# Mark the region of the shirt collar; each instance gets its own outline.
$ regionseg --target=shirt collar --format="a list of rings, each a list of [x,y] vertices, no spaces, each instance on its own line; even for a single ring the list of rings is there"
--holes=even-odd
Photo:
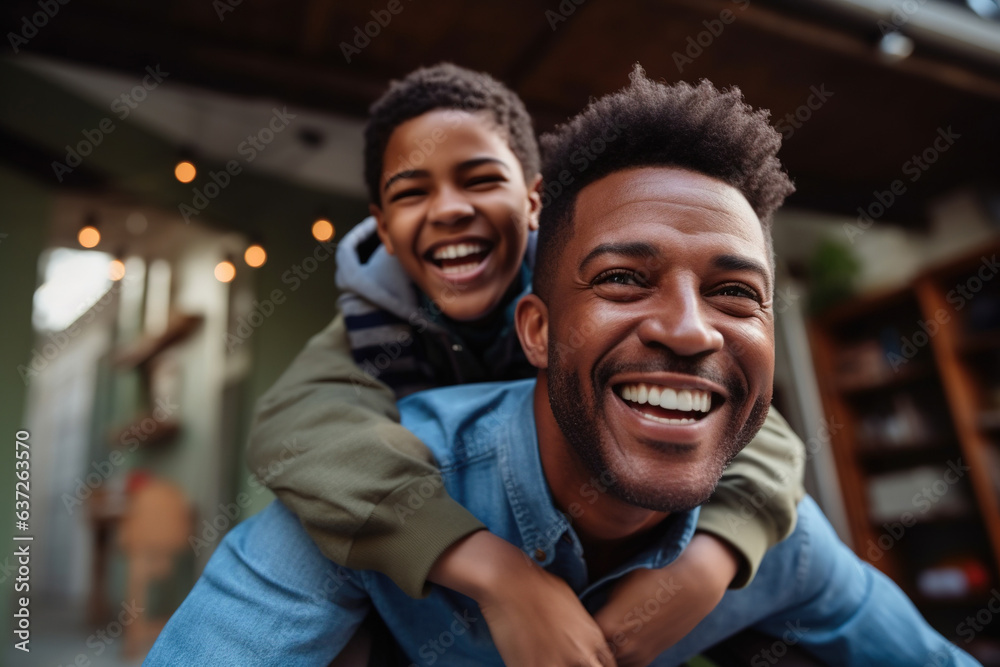
[[[573,543],[578,545],[579,541],[571,526],[571,518],[557,509],[548,485],[541,462],[534,410],[533,398],[536,382],[524,383],[525,391],[517,399],[513,417],[506,420],[508,427],[507,437],[498,438],[498,452],[504,484],[510,505],[522,537],[523,549],[542,565],[548,565],[555,558],[557,541],[568,532]],[[588,586],[588,591],[637,568],[661,569],[677,558],[693,537],[700,507],[689,511],[672,513],[657,529],[659,536],[655,543],[599,581]]]

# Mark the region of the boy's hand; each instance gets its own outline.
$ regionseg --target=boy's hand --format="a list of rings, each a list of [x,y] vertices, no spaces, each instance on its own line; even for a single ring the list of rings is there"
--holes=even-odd
[[[454,545],[439,558],[429,576],[430,580],[469,596],[477,602],[488,625],[494,642],[506,665],[521,667],[615,667],[615,661],[600,629],[569,586],[561,579],[545,571],[513,545],[487,531],[478,531]]]
[[[657,570],[639,569],[624,577],[612,591],[607,603],[594,616],[608,641],[615,647],[615,657],[619,667],[644,667],[690,632],[719,602],[737,573],[740,562],[726,543],[710,534],[698,532],[676,560],[665,568]]]

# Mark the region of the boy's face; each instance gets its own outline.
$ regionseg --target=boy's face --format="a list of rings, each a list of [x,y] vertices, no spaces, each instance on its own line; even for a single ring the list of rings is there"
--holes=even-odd
[[[385,149],[383,174],[380,184],[381,206],[370,206],[378,224],[378,233],[388,252],[396,256],[413,281],[448,317],[461,321],[475,321],[493,312],[517,276],[525,253],[529,229],[537,229],[540,208],[539,175],[527,186],[520,163],[488,114],[442,109],[426,113],[397,126]]]

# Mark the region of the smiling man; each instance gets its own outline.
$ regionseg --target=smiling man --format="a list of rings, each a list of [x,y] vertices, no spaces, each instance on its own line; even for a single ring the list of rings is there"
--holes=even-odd
[[[448,492],[497,533],[566,581],[590,612],[610,619],[610,641],[620,665],[675,665],[748,627],[773,636],[784,646],[798,644],[828,664],[930,665],[977,664],[930,628],[896,585],[847,550],[809,497],[799,504],[799,522],[791,537],[768,552],[752,584],[726,594],[716,609],[677,645],[655,656],[631,653],[630,636],[672,599],[673,585],[667,580],[650,589],[643,609],[619,609],[614,595],[637,569],[659,569],[676,558],[692,539],[700,505],[709,497],[729,461],[764,425],[771,398],[774,352],[770,218],[792,187],[775,157],[780,141],[764,114],[746,108],[738,91],[719,92],[709,84],[666,86],[649,81],[638,68],[628,89],[597,101],[546,139],[546,181],[561,177],[577,147],[590,145],[611,118],[623,133],[542,212],[533,294],[518,303],[516,323],[527,357],[540,370],[537,380],[454,387],[415,394],[399,403],[404,424],[434,451]],[[146,664],[325,665],[339,653],[371,608],[378,612],[413,665],[502,665],[479,609],[469,598],[438,586],[424,599],[411,599],[382,574],[344,570],[325,559],[290,512],[277,502],[227,535],[192,593],[166,627]]]

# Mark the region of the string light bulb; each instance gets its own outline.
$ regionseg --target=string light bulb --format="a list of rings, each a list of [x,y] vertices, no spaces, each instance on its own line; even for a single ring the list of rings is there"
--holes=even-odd
[[[236,272],[235,264],[227,259],[222,261],[217,264],[214,270],[214,275],[217,280],[224,283],[229,283],[235,278]]]
[[[333,238],[335,230],[333,225],[329,220],[322,218],[315,221],[312,226],[312,234],[315,239],[321,242],[325,242]]]
[[[174,170],[175,178],[182,183],[189,183],[194,180],[197,174],[197,170],[192,161],[184,160],[177,163]]]
[[[95,247],[100,243],[101,237],[99,230],[93,225],[88,224],[84,226],[79,230],[77,238],[79,243],[82,247],[90,249]]]
[[[114,258],[109,264],[109,278],[113,281],[117,282],[124,278],[126,271],[125,263],[119,258]]]
[[[258,268],[264,265],[267,260],[267,254],[262,245],[257,243],[251,245],[245,250],[244,259],[247,265],[253,268]]]

